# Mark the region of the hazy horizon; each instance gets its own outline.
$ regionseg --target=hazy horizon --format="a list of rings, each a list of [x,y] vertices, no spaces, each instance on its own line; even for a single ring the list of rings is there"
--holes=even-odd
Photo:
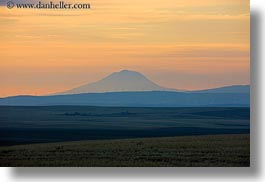
[[[223,85],[215,87],[209,87],[205,88],[193,89],[177,88],[167,87],[163,85],[158,84],[155,80],[153,80],[148,77],[143,73],[139,72],[135,70],[131,70],[125,69],[124,70],[120,70],[110,73],[99,79],[91,82],[87,82],[80,85],[77,85],[71,88],[68,88],[64,90],[60,90],[63,91],[63,92],[67,90],[68,90],[82,86],[89,84],[97,83],[98,82],[108,77],[114,73],[120,73],[124,71],[136,72],[141,74],[151,81],[160,86],[165,88],[172,89],[187,91],[191,91],[204,90],[218,88],[230,86],[243,86],[250,85],[250,83],[246,84],[241,84],[227,85]],[[57,93],[55,92],[53,93],[49,93],[52,94]]]
[[[42,95],[54,93],[70,89],[88,83],[95,82],[112,73],[122,70],[133,70],[141,73],[154,82],[164,87],[187,90],[196,90],[234,85],[248,85],[250,81],[250,13],[249,0],[213,0],[189,1],[185,2],[180,0],[130,0],[126,1],[118,0],[109,1],[105,0],[100,1],[90,0],[91,10],[50,10],[10,9],[0,5],[0,32],[1,36],[0,51],[1,56],[0,79],[1,84],[0,97],[16,95]]]
[[[76,86],[69,88],[64,89],[66,90],[58,90],[58,91],[46,94],[39,95],[29,94],[25,94],[11,95],[0,97],[1,98],[16,96],[30,95],[35,96],[41,96],[56,95],[60,95],[60,93],[66,92],[67,92],[73,89],[77,89],[76,88],[88,85],[98,83],[110,77],[114,74],[117,73],[121,73],[125,71],[130,72],[135,72],[136,74],[140,74],[146,78],[148,80],[159,86],[163,87],[162,88],[160,91],[175,91],[174,90],[177,91],[196,91],[212,89],[227,87],[234,86],[250,86],[250,84],[240,84],[230,85],[226,85],[215,87],[210,87],[199,89],[185,89],[175,88],[171,88],[165,87],[162,85],[157,84],[154,80],[152,80],[147,77],[142,73],[138,72],[134,70],[120,70],[109,74],[98,80],[93,81],[95,82],[90,82],[84,83],[80,85],[76,85]],[[83,92],[86,93],[105,93],[103,92]],[[118,92],[127,92],[125,91],[115,91]],[[119,85],[114,85],[111,87],[115,87]],[[108,92],[116,92],[114,91],[105,91]],[[159,91],[159,90],[152,90],[155,91]],[[164,89],[169,89],[167,90],[162,90]],[[127,81],[130,82],[130,80]],[[136,92],[138,91],[136,90],[135,90]],[[142,91],[138,90],[139,91],[141,92]],[[148,91],[153,91],[151,90],[150,90]],[[72,94],[70,93],[69,93],[68,94]],[[136,77],[135,79],[137,79]],[[111,84],[110,82],[109,84]],[[131,92],[130,90],[129,92]],[[68,93],[64,93],[66,94]]]

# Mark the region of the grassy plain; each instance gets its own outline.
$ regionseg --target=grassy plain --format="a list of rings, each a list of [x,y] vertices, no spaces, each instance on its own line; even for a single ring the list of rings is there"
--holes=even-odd
[[[98,140],[71,142],[21,145],[4,147],[0,147],[0,166],[57,166],[72,166],[115,167],[166,167],[225,167],[229,166],[234,167],[246,167],[250,166],[250,141],[249,134],[239,134],[235,135],[218,135],[196,136],[163,137],[155,138],[128,139],[110,140]]]

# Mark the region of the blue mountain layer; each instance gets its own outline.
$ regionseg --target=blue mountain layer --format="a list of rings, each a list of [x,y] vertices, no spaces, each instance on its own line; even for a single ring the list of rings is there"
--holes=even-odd
[[[97,93],[76,94],[70,95],[39,96],[17,96],[4,98],[0,99],[0,105],[13,106],[41,106],[64,105],[75,105],[98,106],[115,106],[138,107],[249,107],[250,103],[250,93],[221,93],[187,92],[180,92],[158,91],[147,91],[145,92],[119,92]]]

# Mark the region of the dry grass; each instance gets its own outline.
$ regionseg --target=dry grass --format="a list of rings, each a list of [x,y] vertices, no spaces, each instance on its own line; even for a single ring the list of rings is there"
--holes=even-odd
[[[241,135],[222,135],[200,136],[171,137],[165,138],[156,138],[128,139],[116,140],[67,142],[59,143],[37,144],[12,146],[8,147],[0,147],[0,166],[112,166],[147,167],[158,166],[156,167],[176,166],[198,166],[202,167],[221,166],[243,167],[250,166],[250,141],[249,134],[243,134]]]

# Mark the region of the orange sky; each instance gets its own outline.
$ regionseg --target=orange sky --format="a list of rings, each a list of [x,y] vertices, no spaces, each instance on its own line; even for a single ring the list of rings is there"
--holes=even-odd
[[[0,7],[0,81],[1,85],[0,97],[12,95],[25,94],[41,95],[60,91],[98,80],[110,73],[124,69],[139,71],[155,82],[166,87],[182,89],[199,89],[237,84],[249,84],[250,54],[250,27],[249,0],[192,0],[188,1],[178,0],[90,0],[91,10],[38,10],[14,9],[10,10],[5,7]]]

